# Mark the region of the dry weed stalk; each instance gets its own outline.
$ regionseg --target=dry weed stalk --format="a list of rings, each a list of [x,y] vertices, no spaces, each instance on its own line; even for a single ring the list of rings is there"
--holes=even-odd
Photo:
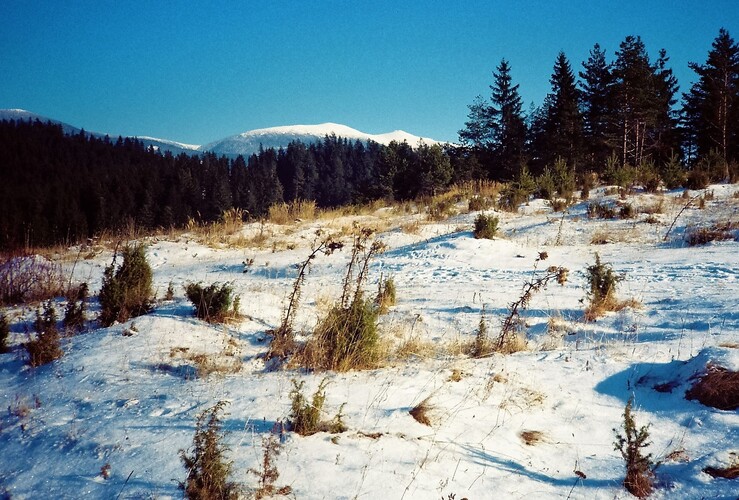
[[[298,274],[294,283],[282,321],[279,327],[268,332],[273,337],[266,357],[267,359],[278,358],[284,359],[295,350],[295,334],[292,327],[302,293],[302,287],[309,272],[311,263],[319,254],[330,255],[335,251],[343,248],[343,244],[334,240],[330,235],[320,240],[318,244],[314,243],[312,250],[307,259],[298,265]],[[322,234],[319,229],[316,233],[317,238],[321,238]]]
[[[521,296],[509,306],[509,314],[505,319],[499,335],[494,346],[494,351],[507,353],[514,352],[513,348],[519,350],[520,344],[517,340],[520,321],[520,313],[527,308],[534,294],[545,288],[551,280],[555,280],[562,286],[566,283],[569,270],[560,266],[550,266],[543,275],[537,277],[537,267],[539,262],[545,260],[548,256],[546,252],[541,252],[535,262],[533,273],[531,278],[525,282]]]
[[[281,451],[281,444],[273,432],[262,438],[262,446],[263,454],[262,458],[261,469],[250,468],[247,472],[254,474],[259,478],[259,486],[254,492],[255,499],[259,499],[271,497],[277,495],[283,496],[288,495],[292,492],[292,488],[289,486],[278,487],[274,485],[279,477],[279,472],[275,464],[275,462]]]

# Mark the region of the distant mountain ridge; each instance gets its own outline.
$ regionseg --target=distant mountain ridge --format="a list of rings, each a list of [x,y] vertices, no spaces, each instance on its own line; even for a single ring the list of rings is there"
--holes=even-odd
[[[393,141],[406,142],[413,147],[417,147],[421,141],[427,145],[442,143],[433,139],[420,137],[401,130],[380,134],[369,134],[344,125],[333,123],[324,123],[316,125],[291,125],[257,129],[230,136],[201,146],[186,144],[175,141],[145,136],[132,136],[147,146],[151,146],[160,151],[169,151],[174,154],[185,153],[190,154],[202,152],[212,152],[220,155],[235,156],[239,155],[248,156],[262,149],[273,149],[285,148],[292,142],[298,141],[308,144],[317,142],[328,136],[335,136],[351,140],[372,141],[385,145]],[[57,120],[20,109],[1,109],[0,120],[17,120],[32,121],[37,119],[43,122],[50,122],[61,125],[66,134],[78,134],[82,129]],[[119,135],[85,131],[94,137],[101,137],[108,135],[114,139]]]

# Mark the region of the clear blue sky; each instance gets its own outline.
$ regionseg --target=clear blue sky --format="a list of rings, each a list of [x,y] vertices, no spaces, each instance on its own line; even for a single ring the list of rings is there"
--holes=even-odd
[[[146,135],[199,144],[255,128],[292,124],[341,123],[373,134],[399,129],[441,140],[455,140],[467,117],[467,106],[478,94],[488,96],[494,68],[504,56],[511,63],[514,82],[519,83],[526,110],[532,101],[539,105],[550,87],[548,81],[556,55],[563,49],[577,71],[597,41],[611,58],[626,35],[641,35],[653,60],[660,48],[666,48],[683,92],[694,78],[687,61],[705,62],[711,43],[722,26],[739,40],[739,0],[704,1],[658,0],[622,1],[374,1],[147,1],[125,0],[65,1],[1,0],[0,9],[0,108],[21,108],[94,131],[127,135]]]

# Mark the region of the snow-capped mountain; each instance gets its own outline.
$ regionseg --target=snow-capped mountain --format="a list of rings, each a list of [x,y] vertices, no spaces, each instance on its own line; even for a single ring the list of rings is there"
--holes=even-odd
[[[427,144],[435,144],[439,142],[432,139],[419,137],[400,130],[382,134],[369,134],[344,125],[332,123],[326,123],[315,125],[300,125],[273,127],[253,130],[232,136],[201,146],[200,151],[212,151],[220,154],[248,156],[259,151],[260,146],[265,149],[272,148],[286,148],[291,142],[298,141],[305,143],[313,143],[321,140],[326,136],[334,135],[343,138],[352,140],[371,141],[386,145],[392,141],[405,142],[414,147],[421,141]]]
[[[382,134],[369,134],[344,125],[333,123],[326,123],[316,125],[302,125],[282,126],[258,129],[231,136],[200,146],[146,136],[133,136],[145,145],[163,152],[169,151],[176,155],[182,153],[192,154],[206,151],[234,157],[238,155],[248,156],[259,151],[260,147],[264,149],[275,148],[273,149],[286,148],[291,142],[298,141],[308,144],[322,140],[324,137],[333,135],[350,140],[371,141],[386,145],[393,141],[406,142],[414,148],[422,141],[426,144],[436,144],[441,143],[433,139],[421,137],[399,130]],[[66,134],[78,134],[82,129],[63,122],[20,109],[0,109],[0,120],[17,120],[50,122],[61,125]],[[114,141],[119,135],[87,131],[89,135],[102,138],[108,135]]]

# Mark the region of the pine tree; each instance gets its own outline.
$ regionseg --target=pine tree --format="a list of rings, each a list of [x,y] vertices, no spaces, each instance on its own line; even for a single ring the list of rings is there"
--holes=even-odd
[[[715,149],[727,163],[739,160],[739,85],[739,46],[724,28],[720,28],[719,34],[713,42],[705,64],[690,63],[690,68],[698,74],[698,80],[684,96],[684,117],[689,139],[693,139],[698,158],[705,156]]]
[[[577,165],[582,155],[582,116],[580,110],[580,93],[575,81],[575,77],[570,64],[564,53],[560,52],[557,57],[550,80],[551,86],[550,103],[546,109],[546,118],[544,129],[546,140],[546,164],[552,164],[560,157],[570,165]]]
[[[503,58],[493,75],[494,81],[490,88],[492,92],[489,102],[479,95],[469,107],[470,112],[464,129],[459,131],[460,142],[475,152],[480,161],[484,163],[491,178],[498,179],[512,179],[518,172],[523,158],[526,135],[526,127],[522,111],[522,102],[518,91],[519,85],[513,85],[508,61]]]
[[[613,111],[612,91],[613,87],[613,77],[610,64],[606,62],[606,54],[599,44],[595,44],[587,61],[583,63],[584,71],[579,73],[582,80],[581,84],[584,133],[589,167],[596,171],[602,171],[605,167],[607,159],[610,157],[612,150],[607,140],[611,126],[611,118]]]

